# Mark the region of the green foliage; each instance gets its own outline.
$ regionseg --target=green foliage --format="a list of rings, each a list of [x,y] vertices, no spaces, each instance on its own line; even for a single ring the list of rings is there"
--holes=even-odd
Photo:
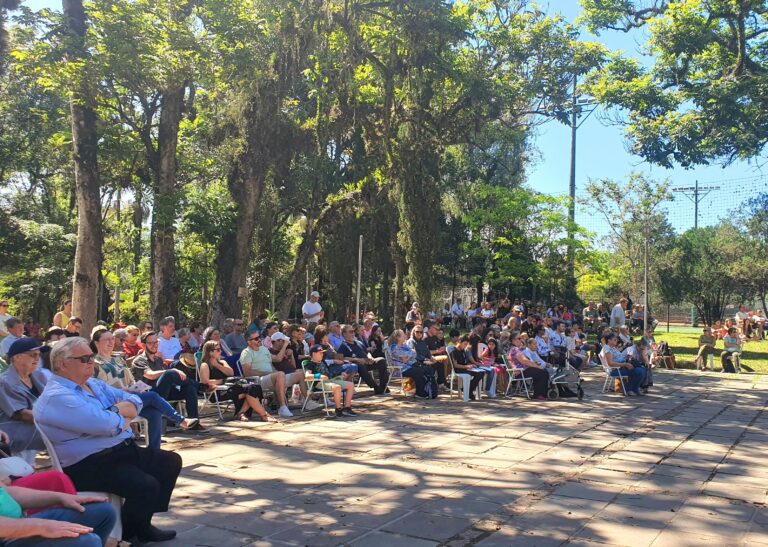
[[[642,27],[647,34],[646,53],[654,56],[654,65],[649,69],[615,54],[603,70],[593,75],[590,92],[607,106],[616,107],[627,113],[627,134],[633,143],[633,151],[648,161],[667,167],[677,164],[687,167],[716,161],[724,164],[758,156],[765,146],[768,126],[767,61],[765,54],[768,26],[768,3],[764,0],[700,0],[639,2],[628,0],[582,0],[585,20],[591,30],[610,29],[627,31]]]

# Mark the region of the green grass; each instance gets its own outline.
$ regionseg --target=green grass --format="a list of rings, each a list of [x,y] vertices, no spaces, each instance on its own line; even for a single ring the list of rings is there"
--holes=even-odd
[[[676,357],[676,363],[679,368],[694,368],[693,361],[698,352],[698,338],[701,333],[701,329],[683,328],[672,328],[668,334],[665,326],[659,325],[656,330],[655,335],[656,342],[667,341]],[[768,373],[768,341],[747,341],[744,345],[741,362],[742,371],[764,373]],[[718,341],[716,346],[718,353],[715,357],[715,371],[720,369],[719,351],[723,351],[723,341]]]

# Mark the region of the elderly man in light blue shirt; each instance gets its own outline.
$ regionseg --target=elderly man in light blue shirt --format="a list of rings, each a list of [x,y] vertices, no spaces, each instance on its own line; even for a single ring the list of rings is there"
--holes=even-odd
[[[176,536],[175,531],[164,531],[151,525],[153,513],[166,511],[181,467],[181,458],[176,453],[136,446],[130,427],[130,421],[137,416],[143,405],[138,397],[110,387],[93,377],[94,364],[93,355],[85,338],[73,337],[58,342],[52,349],[50,359],[54,374],[33,408],[35,422],[52,443],[65,473],[69,476],[79,491],[100,491],[112,493],[125,499],[122,510],[123,539],[143,542],[171,540]]]

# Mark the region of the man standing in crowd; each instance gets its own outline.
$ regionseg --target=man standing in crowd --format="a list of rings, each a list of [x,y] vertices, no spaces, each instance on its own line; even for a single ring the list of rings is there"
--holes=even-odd
[[[461,299],[456,299],[455,302],[451,308],[451,313],[453,322],[455,327],[462,328],[466,328],[466,318],[464,310],[461,304]]]
[[[354,329],[351,325],[345,325],[342,329],[343,341],[340,345],[337,351],[343,355],[346,361],[358,365],[358,372],[363,380],[369,387],[373,388],[376,394],[383,394],[388,381],[388,373],[385,358],[380,358],[374,359],[369,356],[367,349],[360,341],[355,338]],[[369,366],[378,371],[379,380],[378,385],[374,380],[368,368]]]
[[[142,407],[141,398],[113,388],[93,378],[93,353],[84,338],[72,337],[58,342],[52,349],[50,359],[54,374],[33,409],[34,419],[53,444],[64,471],[72,480],[77,490],[109,492],[124,498],[122,509],[123,537],[128,540],[135,538],[140,542],[172,540],[176,535],[175,531],[159,529],[150,523],[155,512],[166,512],[182,465],[181,457],[173,452],[140,447],[135,443],[129,422],[137,416]]]
[[[309,299],[302,307],[303,321],[308,326],[308,330],[312,330],[324,317],[324,312],[320,303],[319,302],[320,294],[316,291],[311,291]]]
[[[627,298],[622,297],[619,301],[613,308],[611,312],[610,319],[610,327],[613,329],[617,329],[625,325],[626,318],[625,314],[625,310],[627,306]]]

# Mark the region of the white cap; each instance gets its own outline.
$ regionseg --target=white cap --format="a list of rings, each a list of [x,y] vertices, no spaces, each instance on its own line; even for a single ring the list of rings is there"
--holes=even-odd
[[[310,293],[310,297],[314,296],[315,297],[319,298],[320,297],[320,293],[317,291],[313,291]]]
[[[279,331],[273,334],[272,334],[270,338],[273,342],[282,340],[283,341],[289,341],[289,339],[286,335]]]

